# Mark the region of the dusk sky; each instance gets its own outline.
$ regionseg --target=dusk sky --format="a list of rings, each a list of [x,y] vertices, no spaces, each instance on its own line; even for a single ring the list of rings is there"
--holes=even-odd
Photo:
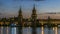
[[[38,1],[26,0],[20,1],[22,0],[0,0],[0,17],[6,17],[17,16],[18,14],[19,9],[21,6],[23,14],[25,17],[32,15],[31,14],[32,10],[34,3],[35,5],[37,10],[37,14],[45,13],[50,12],[58,12],[59,14],[60,10],[60,0],[50,0]]]

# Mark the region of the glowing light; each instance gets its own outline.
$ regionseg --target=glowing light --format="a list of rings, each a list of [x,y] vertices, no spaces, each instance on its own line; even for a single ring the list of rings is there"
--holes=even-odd
[[[13,27],[12,29],[12,33],[10,34],[16,34],[16,27]]]
[[[44,34],[44,27],[42,25],[42,30],[41,34]]]
[[[54,28],[53,26],[53,30],[56,30]]]
[[[56,26],[55,29],[55,34],[58,34],[58,31]]]

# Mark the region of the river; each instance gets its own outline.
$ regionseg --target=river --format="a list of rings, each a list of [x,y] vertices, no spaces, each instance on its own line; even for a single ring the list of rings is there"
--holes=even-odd
[[[54,32],[56,31],[56,29],[52,28],[49,28],[45,27],[44,26],[43,31],[41,27],[36,27],[36,33],[39,34],[56,34],[60,34],[60,28],[57,28],[57,32],[58,33]],[[7,27],[9,26],[5,27],[1,26],[0,29],[0,34],[18,34],[18,27]],[[30,27],[22,27],[22,34],[32,34],[32,28]],[[43,33],[43,32],[44,32],[45,33]]]

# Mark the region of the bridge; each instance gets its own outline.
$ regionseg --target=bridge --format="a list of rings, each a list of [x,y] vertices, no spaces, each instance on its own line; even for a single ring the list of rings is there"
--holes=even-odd
[[[60,24],[60,19],[51,19],[49,16],[48,19],[37,19],[36,21],[36,25],[35,23],[36,27],[39,27],[47,25],[48,26],[49,24],[50,27],[59,26]],[[7,26],[11,26],[11,24],[15,24],[15,26],[19,26],[17,25],[18,23],[17,19],[16,21],[13,19],[9,20],[1,20],[0,22],[0,26],[5,26],[3,25]],[[32,27],[33,26],[32,23],[31,19],[24,19],[22,23],[22,27],[30,27],[28,26]],[[43,25],[42,26],[42,24],[43,24]]]

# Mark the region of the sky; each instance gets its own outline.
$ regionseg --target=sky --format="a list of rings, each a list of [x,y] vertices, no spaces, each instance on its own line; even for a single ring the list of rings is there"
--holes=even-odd
[[[51,12],[52,13],[56,13],[54,12],[60,13],[60,0],[49,0],[39,1],[27,0],[22,0],[24,1],[20,0],[0,0],[0,17],[9,17],[18,16],[18,12],[20,7],[22,8],[22,12],[24,17],[28,17],[31,16],[32,8],[33,10],[33,6],[35,3],[36,10],[38,15],[43,13],[47,13]]]

